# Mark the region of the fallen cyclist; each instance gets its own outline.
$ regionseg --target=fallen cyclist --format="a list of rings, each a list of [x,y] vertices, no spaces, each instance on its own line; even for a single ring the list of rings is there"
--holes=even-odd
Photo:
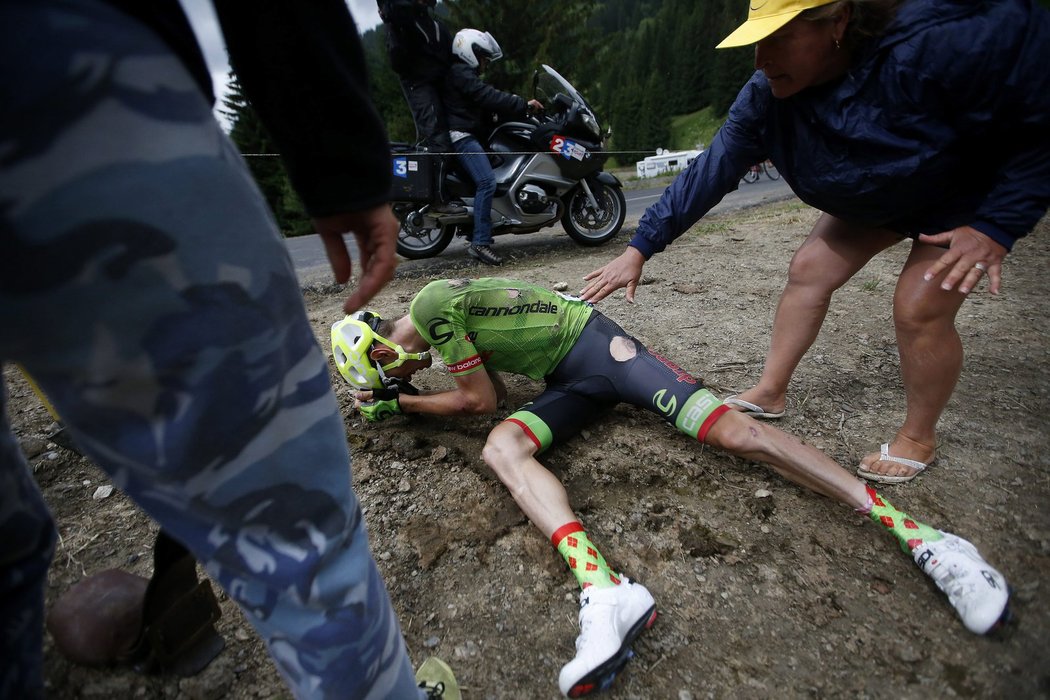
[[[562,555],[581,587],[577,655],[561,669],[559,683],[562,693],[575,698],[608,687],[630,657],[632,642],[656,620],[656,606],[650,591],[610,567],[575,516],[562,483],[535,458],[541,451],[576,434],[590,419],[621,401],[652,411],[690,437],[746,459],[763,462],[789,480],[848,505],[886,528],[946,595],[967,628],[976,634],[987,634],[1008,618],[1009,591],[1004,577],[987,563],[969,542],[909,517],[821,452],[779,430],[724,405],[697,380],[665,358],[654,353],[589,304],[515,279],[434,280],[414,297],[408,315],[394,321],[363,311],[332,326],[333,355],[341,375],[359,390],[355,404],[366,419],[377,421],[402,413],[469,415],[495,413],[503,386],[496,372],[511,372],[547,382],[544,391],[496,426],[489,434],[482,455],[531,522],[543,532]],[[426,394],[415,394],[407,382],[416,371],[432,365],[431,347],[437,350],[455,381],[456,389]]]

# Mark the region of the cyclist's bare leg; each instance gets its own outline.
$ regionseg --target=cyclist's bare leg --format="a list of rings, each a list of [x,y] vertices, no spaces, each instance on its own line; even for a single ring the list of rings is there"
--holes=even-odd
[[[560,481],[534,458],[538,448],[516,424],[505,422],[496,426],[490,433],[482,453],[482,458],[507,488],[525,516],[549,538],[560,526],[577,519],[570,506],[567,493]]]
[[[735,455],[765,463],[790,481],[857,509],[864,509],[869,502],[865,484],[819,450],[768,424],[731,410],[721,416],[706,435],[706,443]]]

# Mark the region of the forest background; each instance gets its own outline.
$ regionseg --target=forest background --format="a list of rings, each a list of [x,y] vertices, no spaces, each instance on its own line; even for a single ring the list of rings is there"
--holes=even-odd
[[[562,0],[451,0],[438,4],[436,11],[453,33],[467,26],[491,32],[500,44],[505,57],[486,72],[485,80],[504,90],[531,97],[533,73],[541,63],[553,66],[582,93],[597,113],[602,127],[612,131],[606,149],[615,152],[610,165],[629,166],[660,148],[679,150],[708,144],[741,87],[753,71],[753,54],[750,48],[715,51],[714,46],[746,17],[746,5],[738,0]],[[245,156],[286,237],[314,233],[278,157],[276,148],[241,91],[234,75],[222,100],[233,141]],[[416,142],[415,129],[399,83],[387,60],[385,27],[381,25],[362,34],[374,100],[392,141]]]

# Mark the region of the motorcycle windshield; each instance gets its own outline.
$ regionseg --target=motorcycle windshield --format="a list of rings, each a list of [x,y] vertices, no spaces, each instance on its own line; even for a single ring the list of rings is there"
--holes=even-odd
[[[534,76],[534,95],[549,111],[556,106],[556,94],[561,93],[584,107],[593,117],[594,111],[578,91],[561,75],[554,68],[542,63]]]

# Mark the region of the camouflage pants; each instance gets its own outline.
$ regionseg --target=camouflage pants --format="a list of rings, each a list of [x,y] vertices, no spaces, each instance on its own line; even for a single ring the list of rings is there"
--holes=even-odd
[[[305,698],[416,698],[419,694],[393,608],[370,551],[360,508],[352,489],[343,422],[330,386],[326,357],[315,341],[286,248],[240,156],[219,128],[187,71],[154,33],[97,0],[3,0],[0,4],[0,282],[0,362],[21,362],[49,396],[79,447],[170,534],[185,544],[254,624],[295,696]],[[0,427],[0,698],[42,695],[43,592],[56,529],[5,418]]]

